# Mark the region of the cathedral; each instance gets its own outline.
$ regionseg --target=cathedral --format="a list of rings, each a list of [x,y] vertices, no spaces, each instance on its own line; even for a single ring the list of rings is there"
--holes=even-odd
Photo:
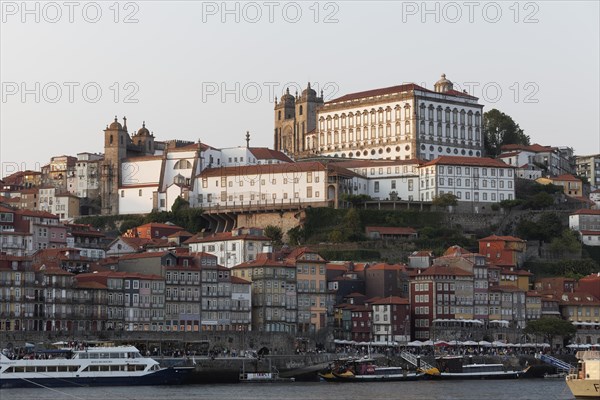
[[[275,98],[275,117],[274,148],[284,152],[295,159],[318,156],[349,158],[401,160],[412,159],[431,160],[443,155],[483,157],[484,146],[482,134],[483,105],[479,104],[477,98],[463,91],[455,90],[452,82],[443,74],[431,90],[412,83],[348,94],[327,102],[308,86],[300,95],[292,96],[288,91],[278,102]]]

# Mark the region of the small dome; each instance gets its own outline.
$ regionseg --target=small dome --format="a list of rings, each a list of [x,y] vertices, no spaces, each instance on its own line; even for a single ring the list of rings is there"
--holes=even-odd
[[[437,92],[446,92],[450,90],[453,90],[453,83],[449,80],[446,78],[446,74],[441,74],[441,79],[436,82],[434,86],[434,90]]]
[[[295,100],[294,96],[289,93],[289,88],[286,89],[286,94],[281,97],[281,102],[285,103],[290,102],[294,102]]]
[[[310,82],[309,82],[306,89],[302,92],[302,97],[310,97],[308,98],[316,97],[317,94],[315,90],[311,88]]]
[[[149,130],[145,127],[145,120],[143,123],[142,129],[141,127],[137,132],[137,135],[140,136],[149,136],[150,134]]]
[[[109,129],[114,130],[122,130],[123,127],[122,126],[118,121],[117,119],[117,115],[116,117],[115,115],[114,122],[111,123]]]

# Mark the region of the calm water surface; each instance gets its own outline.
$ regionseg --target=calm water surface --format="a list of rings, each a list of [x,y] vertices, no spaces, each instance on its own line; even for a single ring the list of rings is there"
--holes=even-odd
[[[368,383],[326,383],[239,384],[219,385],[194,385],[171,387],[127,387],[93,388],[25,389],[1,389],[0,400],[42,400],[46,399],[125,400],[179,400],[198,399],[235,400],[341,400],[357,399],[376,400],[424,400],[428,399],[469,400],[565,400],[573,398],[564,380],[530,379],[499,381],[431,381]]]

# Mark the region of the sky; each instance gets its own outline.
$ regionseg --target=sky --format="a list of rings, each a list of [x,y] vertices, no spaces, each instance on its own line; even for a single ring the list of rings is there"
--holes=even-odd
[[[292,94],[303,89],[308,82],[323,93],[326,101],[349,93],[413,82],[431,89],[443,72],[458,88],[478,97],[486,110],[496,108],[512,116],[535,144],[572,147],[578,155],[600,153],[600,11],[599,2],[551,1],[498,2],[488,1],[425,2],[419,1],[262,1],[252,2],[152,1],[40,2],[2,1],[0,32],[0,152],[1,176],[25,169],[39,170],[52,156],[103,151],[103,130],[116,117],[127,117],[129,132],[139,129],[144,121],[157,140],[181,139],[206,143],[216,147],[243,146],[247,130],[251,133],[251,146],[273,146],[273,100],[289,87]]]

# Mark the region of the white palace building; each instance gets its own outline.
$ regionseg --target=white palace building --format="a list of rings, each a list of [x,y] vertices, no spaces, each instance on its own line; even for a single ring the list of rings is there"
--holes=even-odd
[[[482,126],[483,105],[478,103],[478,98],[454,89],[453,84],[444,74],[435,84],[433,91],[413,83],[349,94],[324,103],[309,86],[300,96],[284,95],[275,105],[275,149],[282,151],[294,158],[319,155],[347,158],[419,159],[430,160],[440,156],[457,156],[482,157],[484,149]]]

